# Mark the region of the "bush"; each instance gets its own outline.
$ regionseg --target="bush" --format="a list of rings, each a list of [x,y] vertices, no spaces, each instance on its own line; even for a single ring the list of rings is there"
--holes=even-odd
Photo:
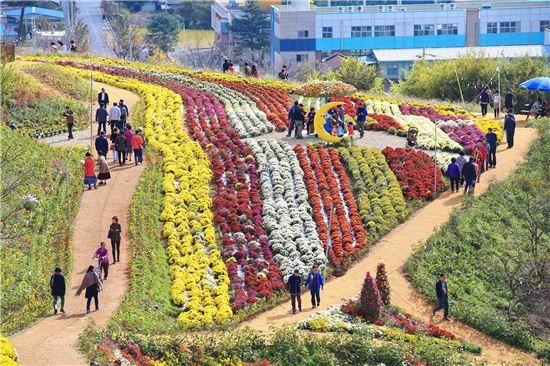
[[[374,319],[378,319],[381,313],[383,305],[380,294],[376,285],[374,281],[369,272],[367,272],[363,285],[360,296],[360,302],[361,310],[368,316]]]

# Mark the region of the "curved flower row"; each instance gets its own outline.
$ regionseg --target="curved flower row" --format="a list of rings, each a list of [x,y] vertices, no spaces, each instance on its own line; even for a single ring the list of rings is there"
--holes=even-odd
[[[398,181],[389,167],[383,154],[377,148],[353,148],[339,148],[338,151],[352,178],[354,192],[358,200],[359,212],[367,229],[370,238],[375,240],[386,233],[405,219],[408,214],[407,206]]]
[[[403,130],[403,127],[392,117],[388,115],[381,114],[377,114],[373,113],[368,115],[367,120],[367,130],[388,131],[390,128],[395,130],[394,132]]]
[[[295,150],[299,162],[304,174],[310,202],[313,208],[313,216],[317,224],[320,238],[324,245],[329,247],[329,258],[332,263],[338,266],[345,265],[349,258],[367,246],[366,235],[348,179],[345,169],[336,150],[332,148],[326,150],[320,146],[316,148],[312,146],[307,146],[307,150],[300,145],[296,145]],[[328,230],[330,220],[330,238]]]
[[[302,95],[311,97],[322,96],[344,96],[352,94],[358,90],[354,86],[340,81],[322,81],[316,80],[314,81],[306,82],[295,89],[296,93]]]
[[[308,202],[308,194],[303,180],[304,174],[294,152],[286,142],[274,140],[264,140],[259,142],[249,141],[254,153],[260,174],[260,180],[263,203],[263,221],[268,232],[271,246],[275,260],[279,266],[285,280],[291,275],[294,269],[299,269],[301,273],[307,273],[313,264],[318,264],[322,269],[327,262],[322,243],[319,239],[316,225],[311,216],[312,209]]]
[[[437,141],[437,148],[443,150],[457,152],[462,150],[462,146],[453,140],[436,125],[426,118],[419,116],[405,115],[407,116],[402,116],[402,120],[400,122],[404,129],[414,127],[418,129],[417,140],[417,146],[422,149],[432,150],[435,149]]]
[[[149,147],[162,155],[164,177],[163,188],[165,195],[163,201],[163,211],[160,218],[164,221],[164,234],[168,242],[166,250],[169,258],[170,272],[173,279],[171,294],[172,301],[183,309],[178,318],[186,327],[198,327],[216,322],[222,324],[232,316],[232,311],[229,305],[229,276],[215,241],[215,230],[210,209],[212,203],[209,197],[209,183],[212,176],[208,159],[198,143],[191,141],[182,128],[181,113],[182,101],[180,96],[165,88],[131,79],[116,77],[102,73],[94,73],[94,79],[133,91],[139,94],[145,103],[144,132]],[[82,76],[87,76],[87,72],[74,70]]]
[[[434,197],[434,171],[437,178],[437,192],[443,189],[441,170],[435,168],[434,162],[429,155],[421,151],[410,149],[385,147],[382,151],[390,168],[394,173],[400,185],[404,196],[414,200]]]
[[[499,120],[495,120],[486,118],[480,118],[475,121],[475,125],[484,133],[487,133],[490,127],[497,136],[497,143],[500,143],[503,137],[503,122]]]
[[[0,334],[0,364],[4,366],[16,366],[20,364],[17,361],[17,355],[13,347],[7,338]]]
[[[443,114],[439,113],[434,107],[420,104],[414,105],[406,103],[402,103],[400,107],[402,114],[407,115],[411,115],[422,116],[427,118],[434,122],[442,120],[442,121],[457,120],[465,120],[468,118],[461,115]]]
[[[486,135],[471,121],[437,121],[436,124],[454,141],[461,144],[464,148],[467,153],[471,153],[475,147],[478,141]]]

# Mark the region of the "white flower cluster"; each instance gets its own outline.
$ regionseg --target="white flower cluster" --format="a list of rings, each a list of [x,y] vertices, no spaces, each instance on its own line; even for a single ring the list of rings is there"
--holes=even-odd
[[[317,228],[312,216],[312,209],[308,201],[308,194],[304,182],[302,170],[294,152],[286,142],[274,140],[267,140],[257,141],[248,140],[254,154],[260,174],[260,185],[263,202],[262,218],[268,233],[275,261],[279,265],[285,282],[296,268],[303,274],[308,273],[313,264],[318,264],[322,270],[327,262],[322,243],[318,236]]]
[[[462,150],[462,146],[453,140],[443,131],[433,123],[426,117],[410,115],[401,116],[400,124],[406,129],[413,127],[418,128],[417,143],[417,147],[423,149],[431,150],[435,149],[435,144],[437,140],[437,148],[440,149],[450,151],[458,151]]]
[[[443,152],[437,152],[436,156],[431,157],[439,167],[445,172],[447,171],[447,167],[451,162],[451,158],[459,156],[455,153]]]
[[[435,122],[440,129],[442,127],[449,126],[453,128],[457,128],[467,126],[475,125],[475,122],[472,120],[451,120],[447,121],[439,120]]]
[[[313,107],[316,111],[320,109],[321,105],[321,98],[315,97],[310,97],[298,96],[296,100],[299,103],[303,104],[304,108],[305,111],[308,112]]]
[[[402,115],[398,105],[390,103],[386,101],[372,100],[366,100],[365,105],[369,114],[382,114],[390,116]]]

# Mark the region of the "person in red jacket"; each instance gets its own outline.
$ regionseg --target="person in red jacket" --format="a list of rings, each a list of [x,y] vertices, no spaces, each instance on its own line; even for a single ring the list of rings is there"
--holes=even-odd
[[[487,158],[487,150],[484,143],[483,144],[483,140],[479,140],[476,147],[474,151],[474,156],[476,157],[476,161],[479,166],[479,171],[477,175],[477,181],[479,184],[480,180],[480,177],[482,172],[484,172],[485,162]],[[475,153],[477,150],[477,154]]]
[[[97,178],[95,172],[95,162],[93,157],[91,153],[90,152],[86,152],[86,158],[82,163],[82,164],[84,168],[84,184],[89,186],[88,187],[88,191],[92,189],[92,185],[93,183],[94,189],[97,189]]]

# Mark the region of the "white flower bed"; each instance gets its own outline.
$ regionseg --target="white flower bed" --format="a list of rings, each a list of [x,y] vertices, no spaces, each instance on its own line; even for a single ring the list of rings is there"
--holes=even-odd
[[[437,148],[440,149],[450,151],[462,151],[462,146],[453,140],[443,131],[433,123],[426,117],[410,115],[401,116],[399,123],[406,129],[413,127],[418,128],[417,147],[422,149],[435,150],[435,143],[437,140]]]
[[[274,140],[265,140],[259,141],[247,140],[248,144],[252,147],[260,175],[260,186],[263,203],[262,219],[268,233],[275,261],[279,266],[285,280],[291,275],[294,269],[299,269],[302,275],[307,274],[313,264],[319,265],[322,270],[327,262],[322,243],[318,237],[317,228],[312,216],[312,209],[308,201],[308,194],[304,183],[302,170],[294,152],[286,142]]]
[[[398,106],[395,104],[390,103],[386,101],[372,100],[365,100],[365,105],[369,114],[375,113],[376,114],[382,114],[390,116],[401,115],[401,112]]]

